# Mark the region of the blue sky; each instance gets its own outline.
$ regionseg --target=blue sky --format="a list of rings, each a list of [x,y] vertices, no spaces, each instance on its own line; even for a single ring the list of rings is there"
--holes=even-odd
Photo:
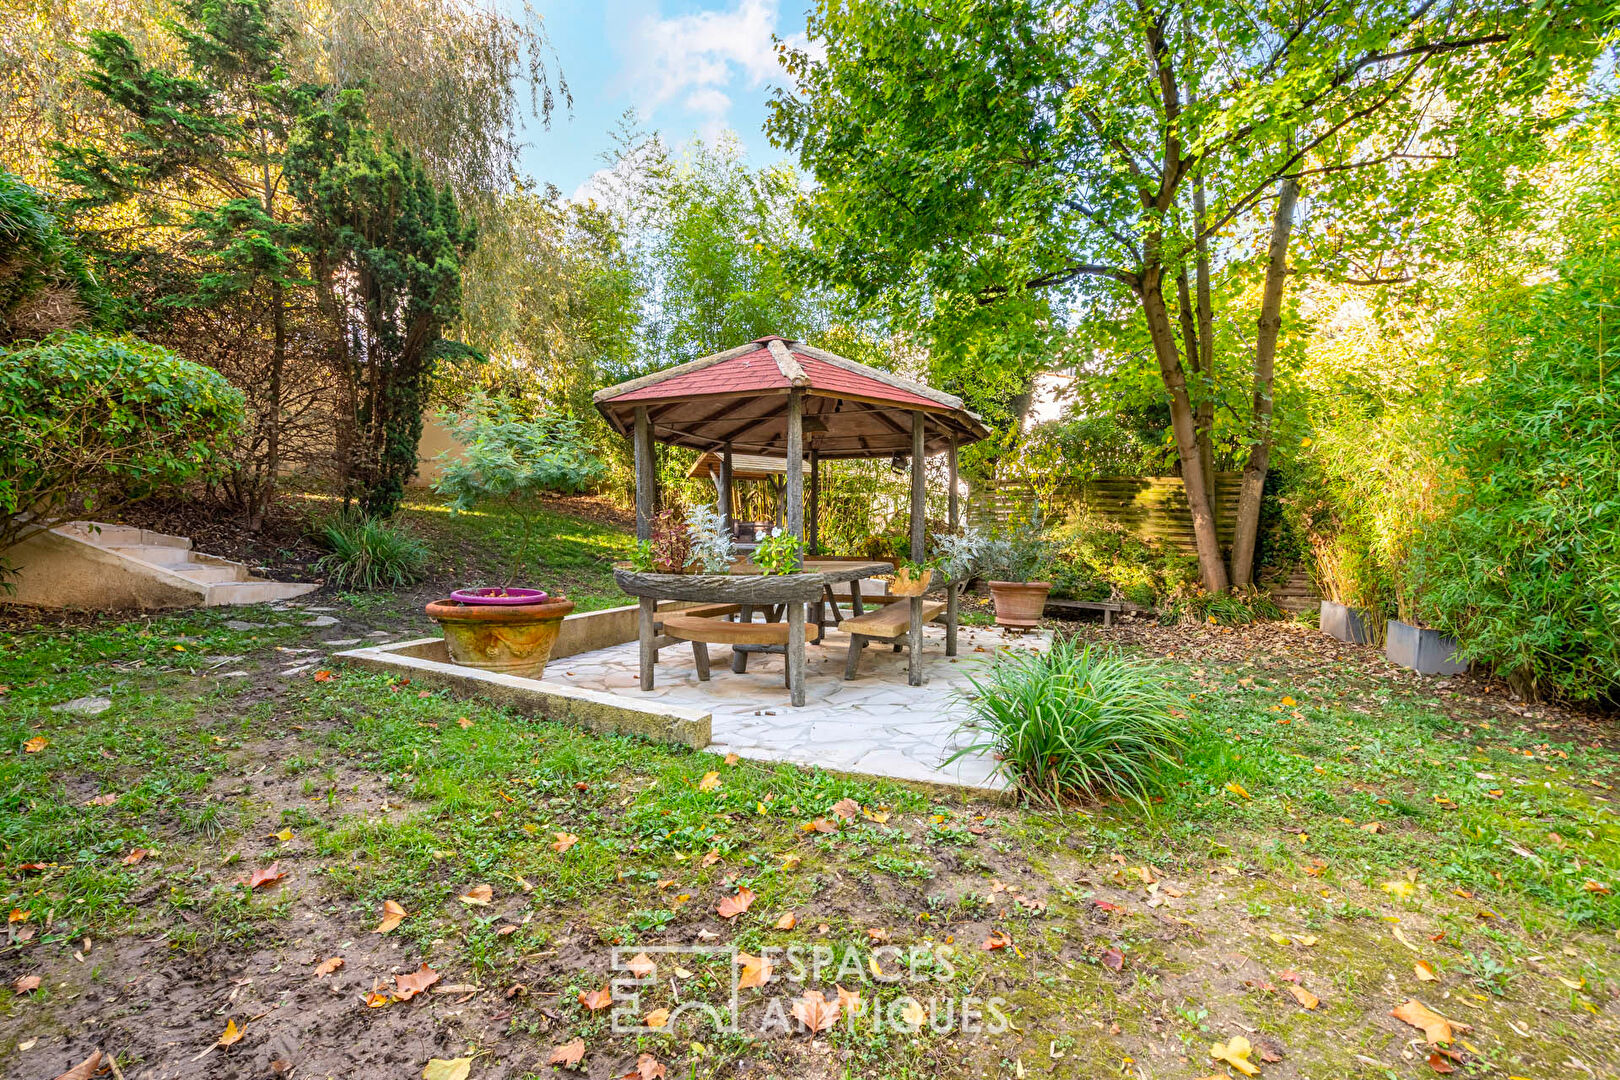
[[[657,131],[676,146],[695,136],[711,139],[727,128],[734,129],[755,165],[782,159],[761,131],[771,89],[782,81],[770,36],[802,41],[809,4],[797,0],[533,0],[541,15],[574,99],[572,111],[558,110],[549,130],[527,117],[522,168],[541,183],[555,183],[565,194],[573,194],[603,165],[600,155],[612,147],[612,133],[626,109],[635,108],[646,131]],[[501,0],[504,7],[521,9],[521,0]]]

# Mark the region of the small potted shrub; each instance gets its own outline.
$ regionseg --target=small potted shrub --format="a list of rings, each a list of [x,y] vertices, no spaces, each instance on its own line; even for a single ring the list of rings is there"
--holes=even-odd
[[[525,419],[509,402],[477,396],[466,412],[449,418],[449,427],[465,448],[458,457],[448,453],[439,458],[443,472],[434,490],[449,497],[452,515],[484,502],[501,502],[519,523],[518,534],[509,541],[512,563],[506,585],[456,590],[448,598],[428,604],[425,611],[442,626],[450,658],[457,664],[535,678],[541,677],[566,615],[573,611],[573,602],[539,588],[511,584],[534,563],[539,521],[534,501],[541,493],[585,491],[605,474],[605,466],[590,454],[577,421],[566,418]]]
[[[987,579],[994,603],[996,623],[1005,628],[1028,629],[1038,627],[1052,584],[1048,577],[1052,561],[1052,547],[1037,523],[1027,528],[1009,528],[986,539],[979,547],[977,562],[979,575]]]
[[[778,574],[783,575],[799,573],[802,568],[803,540],[780,528],[773,528],[769,536],[760,540],[752,554],[752,560],[764,575]]]
[[[902,561],[893,575],[883,575],[882,579],[888,582],[888,590],[891,595],[909,597],[923,595],[927,590],[933,577],[934,567],[928,562],[917,562],[907,559]]]

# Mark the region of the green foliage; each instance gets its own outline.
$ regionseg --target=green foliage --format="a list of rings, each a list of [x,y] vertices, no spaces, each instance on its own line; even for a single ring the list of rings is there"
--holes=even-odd
[[[686,523],[692,542],[692,564],[704,574],[728,574],[737,554],[729,526],[716,504],[697,504],[687,510]]]
[[[1154,607],[1195,585],[1198,575],[1196,559],[1157,539],[1141,540],[1118,523],[1080,510],[1053,531],[1060,555],[1053,572],[1053,595],[1086,600],[1101,600],[1118,595],[1141,607]]]
[[[433,489],[449,497],[457,510],[467,510],[483,500],[528,499],[547,492],[578,493],[591,489],[606,476],[606,467],[592,452],[579,421],[569,416],[524,417],[511,400],[475,394],[464,410],[449,414],[446,424],[463,449],[445,452],[436,459],[442,471]]]
[[[219,466],[219,453],[242,416],[242,396],[213,370],[181,359],[164,349],[134,340],[72,332],[0,353],[0,551],[25,534],[86,513],[105,513],[112,507],[207,476]]]
[[[78,250],[46,209],[39,192],[8,171],[0,167],[0,347],[21,339],[38,339],[54,331],[68,329],[82,321],[101,299],[101,291]]]
[[[331,106],[302,118],[289,142],[286,165],[289,186],[306,214],[298,233],[332,318],[339,323],[353,396],[355,430],[344,465],[347,490],[369,516],[389,516],[398,508],[407,481],[414,473],[430,379],[439,360],[468,351],[442,335],[461,315],[461,265],[475,247],[475,226],[463,218],[451,189],[434,184],[418,160],[369,127],[362,92],[345,90]]]
[[[802,567],[804,545],[802,540],[783,529],[774,528],[768,536],[758,542],[751,556],[752,560],[765,575],[798,573]]]
[[[997,529],[985,533],[976,547],[973,559],[975,576],[994,581],[1026,582],[1047,580],[1054,568],[1056,549],[1046,532],[1043,522],[1038,519],[1029,522],[1010,521]]]
[[[1282,612],[1266,593],[1255,589],[1235,590],[1225,593],[1211,593],[1194,588],[1177,597],[1160,615],[1160,622],[1165,625],[1184,624],[1208,624],[1226,626],[1239,626],[1264,621],[1282,618]]]
[[[365,517],[351,512],[338,514],[318,523],[315,529],[316,539],[330,551],[316,563],[315,570],[326,577],[327,583],[341,589],[364,590],[402,589],[419,581],[426,575],[432,551],[424,543],[401,526],[379,519]]]
[[[652,522],[652,536],[648,544],[646,558],[653,572],[669,574],[685,574],[691,567],[693,549],[693,537],[679,510],[674,507],[667,507]]]
[[[1456,635],[1466,656],[1492,665],[1526,692],[1589,700],[1620,696],[1620,348],[1615,301],[1620,292],[1620,208],[1612,181],[1620,170],[1610,165],[1571,208],[1564,227],[1568,244],[1553,281],[1532,289],[1481,293],[1476,317],[1458,326],[1451,349],[1482,354],[1484,377],[1453,388],[1442,405],[1449,421],[1436,513],[1413,546],[1407,576],[1419,617]]]
[[[951,756],[953,761],[967,754],[993,753],[999,761],[996,767],[1027,798],[1056,805],[1086,796],[1123,796],[1143,804],[1159,783],[1161,771],[1172,763],[1182,741],[1172,714],[1177,699],[1164,688],[1162,673],[1153,664],[1103,653],[1064,637],[1042,653],[1004,652],[983,675],[970,676],[973,716],[964,729],[983,738]]]

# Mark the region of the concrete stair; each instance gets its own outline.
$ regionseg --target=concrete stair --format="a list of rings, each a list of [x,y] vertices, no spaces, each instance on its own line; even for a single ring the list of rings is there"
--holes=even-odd
[[[318,584],[278,582],[253,576],[244,564],[193,550],[191,539],[132,527],[89,522],[72,522],[33,536],[8,552],[6,558],[20,569],[12,602],[46,607],[83,609],[164,608],[265,603],[293,598],[316,590]]]

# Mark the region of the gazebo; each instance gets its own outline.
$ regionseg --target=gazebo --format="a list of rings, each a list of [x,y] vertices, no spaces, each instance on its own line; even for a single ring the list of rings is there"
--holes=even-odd
[[[729,522],[735,456],[743,453],[782,461],[787,531],[805,540],[805,483],[808,478],[811,521],[818,517],[821,460],[857,458],[910,459],[910,550],[912,560],[925,559],[925,457],[944,453],[949,480],[948,517],[953,529],[960,519],[957,473],[957,448],[989,436],[982,422],[952,395],[791,339],[773,336],[598,391],[593,401],[614,430],[633,438],[636,478],[637,538],[650,539],[657,495],[653,451],[654,441],[719,455],[718,503]],[[794,704],[803,704],[803,602],[787,602],[788,676]],[[654,598],[643,595],[643,688],[652,687]],[[921,598],[912,598],[910,682],[921,683]],[[947,653],[954,656],[956,641],[956,587],[947,588]],[[749,585],[736,580],[726,589],[732,596]],[[698,599],[695,579],[681,598]],[[785,583],[778,579],[768,585],[778,595]]]

